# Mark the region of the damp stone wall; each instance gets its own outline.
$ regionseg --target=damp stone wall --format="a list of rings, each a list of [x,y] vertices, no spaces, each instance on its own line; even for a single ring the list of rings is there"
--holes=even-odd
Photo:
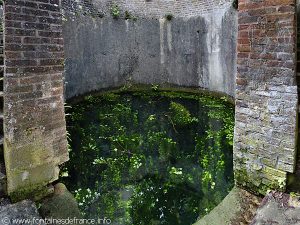
[[[235,177],[237,184],[255,192],[263,194],[269,189],[285,190],[287,182],[287,173],[294,173],[296,161],[296,153],[298,102],[296,78],[296,8],[294,0],[270,1],[239,0],[238,28],[237,62],[238,70],[237,74],[234,146],[234,165]]]
[[[176,1],[176,5],[173,1],[159,1],[156,6],[156,1],[135,1],[117,1],[113,3],[118,6],[119,16],[115,19],[110,12],[112,6],[109,1],[92,1],[92,5],[82,4],[72,5],[66,0],[63,4],[64,13],[63,34],[65,42],[65,67],[66,99],[98,90],[134,84],[167,85],[194,87],[216,92],[225,93],[233,97],[235,93],[236,55],[237,11],[232,6],[231,2],[225,1],[205,3],[207,1]],[[173,16],[169,19],[164,15],[168,13]]]

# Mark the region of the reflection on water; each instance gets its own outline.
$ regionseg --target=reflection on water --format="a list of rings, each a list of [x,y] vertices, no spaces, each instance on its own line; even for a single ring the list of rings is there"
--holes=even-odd
[[[84,101],[73,106],[68,111],[68,129],[70,136],[70,160],[65,166],[61,175],[61,179],[74,194],[79,203],[82,213],[88,218],[109,218],[113,224],[126,225],[153,225],[157,224],[178,225],[187,225],[191,224],[217,206],[233,187],[232,154],[233,122],[234,117],[232,106],[224,101],[219,99],[191,94],[149,91],[134,93],[105,94],[99,97],[86,97]]]

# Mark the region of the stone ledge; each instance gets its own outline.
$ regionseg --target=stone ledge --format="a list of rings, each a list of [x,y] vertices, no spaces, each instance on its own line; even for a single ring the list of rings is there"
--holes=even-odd
[[[230,193],[226,197],[222,202],[207,215],[193,225],[242,225],[249,224],[253,218],[256,211],[262,199],[240,188],[234,187]]]

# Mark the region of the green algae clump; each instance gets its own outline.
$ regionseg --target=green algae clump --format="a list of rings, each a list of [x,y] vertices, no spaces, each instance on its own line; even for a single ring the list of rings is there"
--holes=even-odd
[[[198,119],[194,117],[193,118],[187,108],[185,108],[182,104],[178,103],[172,101],[170,104],[171,116],[172,120],[174,121],[175,125],[182,126],[188,125],[194,122],[198,122]]]

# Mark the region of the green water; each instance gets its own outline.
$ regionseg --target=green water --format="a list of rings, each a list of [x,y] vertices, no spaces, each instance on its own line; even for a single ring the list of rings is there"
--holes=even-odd
[[[87,97],[80,104],[75,104],[66,112],[70,114],[67,118],[68,131],[70,135],[70,160],[64,167],[61,179],[75,195],[82,212],[86,218],[109,218],[113,224],[126,225],[153,225],[157,224],[178,225],[189,225],[205,215],[221,202],[233,187],[232,145],[234,120],[234,111],[232,106],[224,100],[200,95],[176,92],[167,92],[149,91],[145,92],[108,94],[97,97]]]

